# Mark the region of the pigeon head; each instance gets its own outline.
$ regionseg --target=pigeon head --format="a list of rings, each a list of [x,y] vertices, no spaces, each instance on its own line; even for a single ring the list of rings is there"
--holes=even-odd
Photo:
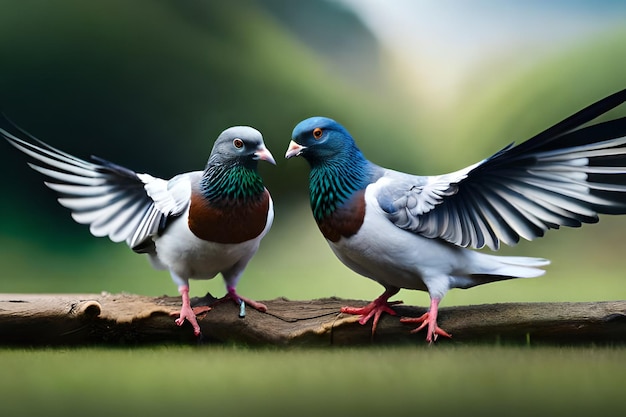
[[[288,159],[297,156],[301,156],[307,160],[311,168],[309,185],[311,206],[315,219],[320,222],[332,215],[339,208],[350,201],[355,193],[364,189],[376,174],[376,167],[365,158],[346,129],[334,120],[323,117],[311,117],[297,124],[293,131],[292,138],[285,156]]]
[[[334,120],[324,117],[312,117],[302,121],[294,128],[290,144],[285,156],[288,159],[295,156],[302,156],[313,166],[323,162],[346,158],[357,149],[354,140],[346,129]]]
[[[263,160],[275,165],[275,160],[265,145],[261,134],[258,130],[247,126],[236,126],[223,131],[218,137],[215,142],[200,184],[201,193],[204,198],[217,204],[220,203],[229,204],[233,201],[242,199],[247,200],[251,198],[255,199],[262,197],[265,189],[261,178],[257,171],[258,161]]]
[[[209,160],[208,165],[244,166],[248,168],[255,169],[259,160],[263,160],[275,165],[275,161],[272,155],[265,145],[261,133],[257,130],[248,126],[235,126],[225,130],[219,135],[214,144]]]

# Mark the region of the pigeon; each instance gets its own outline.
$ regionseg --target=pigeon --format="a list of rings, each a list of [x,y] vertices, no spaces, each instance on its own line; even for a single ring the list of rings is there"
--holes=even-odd
[[[519,145],[511,144],[480,162],[448,174],[432,176],[413,175],[378,166],[366,159],[347,130],[333,119],[313,116],[295,125],[285,158],[302,156],[310,165],[309,188],[312,213],[318,227],[335,255],[350,269],[381,284],[385,288],[382,295],[364,307],[342,307],[342,313],[359,315],[361,325],[373,318],[372,336],[382,313],[396,314],[389,299],[403,288],[429,292],[430,306],[426,313],[416,318],[402,318],[403,322],[420,324],[413,332],[426,328],[426,340],[432,344],[438,336],[451,337],[437,325],[438,305],[449,289],[471,287],[507,279],[539,277],[550,262],[542,258],[501,256],[474,250],[485,247],[498,251],[501,244],[514,245],[522,238],[529,240],[542,237],[547,230],[562,226],[577,227],[584,223],[596,223],[600,214],[626,214],[626,117],[590,124],[593,120],[626,101],[626,89],[598,101]]]
[[[236,126],[224,130],[216,139],[204,171],[195,171],[177,175],[167,181],[144,173],[139,173],[92,155],[92,163],[59,150],[33,137],[20,129],[22,139],[1,128],[0,133],[9,143],[33,159],[29,166],[46,177],[45,185],[59,194],[59,204],[69,209],[75,222],[90,225],[90,233],[97,237],[107,236],[114,242],[125,241],[134,252],[148,255],[150,262],[156,269],[168,269],[182,297],[182,307],[175,322],[179,327],[187,320],[191,325],[196,336],[201,334],[196,315],[208,311],[210,307],[192,309],[189,294],[189,279],[210,279],[221,273],[226,285],[227,294],[220,300],[231,299],[242,307],[247,304],[262,312],[266,311],[266,305],[239,295],[236,291],[236,286],[246,267],[257,251],[261,240],[271,227],[274,218],[273,201],[257,170],[258,161],[263,160],[275,165],[274,157],[266,147],[259,131],[249,126]]]

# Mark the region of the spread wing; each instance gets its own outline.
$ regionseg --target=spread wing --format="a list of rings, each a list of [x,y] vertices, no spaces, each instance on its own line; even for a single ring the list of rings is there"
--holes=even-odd
[[[107,236],[114,242],[125,241],[134,251],[143,252],[147,243],[164,228],[168,218],[182,213],[188,205],[191,192],[189,174],[182,174],[168,181],[153,177],[147,174],[138,174],[131,170],[96,157],[92,157],[95,162],[88,162],[61,151],[26,134],[30,140],[20,138],[0,128],[0,134],[12,145],[33,159],[28,165],[46,177],[45,185],[59,194],[59,203],[70,210],[73,218],[78,223],[90,225],[90,231],[95,237]]]
[[[411,176],[390,172],[385,186],[379,191],[378,201],[390,220],[400,227],[431,238],[441,238],[460,246],[479,248],[486,246],[497,250],[501,242],[510,245],[517,243],[520,237],[530,240],[544,235],[545,231],[563,226],[577,227],[584,223],[598,222],[598,214],[626,214],[626,117],[582,127],[589,122],[626,101],[626,89],[593,104],[518,146],[510,146],[477,164],[451,174],[429,177]]]

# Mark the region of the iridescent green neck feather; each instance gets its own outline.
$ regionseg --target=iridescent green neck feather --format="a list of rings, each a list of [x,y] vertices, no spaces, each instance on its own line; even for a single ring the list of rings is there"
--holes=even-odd
[[[242,165],[227,166],[220,164],[216,164],[209,167],[205,172],[200,182],[200,191],[204,197],[211,202],[216,203],[248,202],[258,199],[264,192],[265,188],[261,177],[256,170]]]
[[[368,185],[370,178],[370,164],[364,157],[358,149],[354,148],[350,152],[346,152],[329,159],[324,160],[312,161],[310,175],[310,203],[314,217],[318,222],[331,215],[357,191],[364,189]]]

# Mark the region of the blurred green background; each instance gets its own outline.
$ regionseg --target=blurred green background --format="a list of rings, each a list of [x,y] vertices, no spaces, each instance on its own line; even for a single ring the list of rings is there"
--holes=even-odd
[[[345,268],[330,251],[310,215],[307,186],[308,168],[304,160],[283,160],[293,126],[313,114],[333,117],[350,130],[367,156],[380,165],[428,176],[459,169],[490,155],[512,141],[522,141],[594,101],[626,87],[626,3],[617,0],[589,1],[338,0],[334,1],[243,0],[215,2],[199,0],[0,0],[0,109],[17,124],[42,140],[85,159],[92,154],[162,178],[204,167],[215,137],[231,124],[249,124],[261,130],[279,165],[259,167],[275,200],[276,222],[241,280],[239,292],[255,299],[338,297],[374,299],[383,288]],[[0,349],[0,415],[130,415],[139,411],[157,416],[189,413],[270,416],[399,415],[434,414],[441,416],[476,415],[623,415],[623,348],[545,348],[445,345],[429,350],[418,333],[415,346],[356,349],[252,349],[240,346],[156,347],[126,349]],[[18,151],[0,142],[0,176],[3,180],[0,209],[0,292],[128,292],[148,295],[177,294],[168,272],[153,270],[145,257],[132,253],[125,245],[91,237],[86,226],[75,224]],[[598,225],[550,232],[545,238],[501,250],[502,254],[546,257],[554,261],[543,278],[503,282],[447,294],[441,305],[525,301],[584,301],[626,299],[624,243],[625,218],[604,217]],[[222,279],[192,282],[192,295],[224,294]],[[428,305],[427,294],[404,290],[396,297],[410,304]]]
[[[248,124],[260,129],[278,164],[259,168],[275,201],[276,220],[239,284],[239,292],[255,299],[339,297],[374,299],[383,288],[345,268],[331,253],[309,213],[306,161],[282,159],[293,128],[300,119],[315,115],[330,116],[347,126],[366,155],[379,165],[424,175],[453,171],[480,160],[513,141],[520,142],[592,102],[626,86],[626,6],[621,2],[473,2],[417,2],[248,0],[228,2],[156,0],[63,1],[3,0],[0,5],[0,107],[11,120],[37,137],[83,159],[92,154],[165,179],[181,172],[203,168],[217,134],[233,124]],[[86,226],[77,225],[16,150],[0,142],[0,176],[4,178],[0,209],[0,292],[128,292],[148,295],[177,294],[167,272],[153,270],[145,258],[132,253],[125,245],[91,237]],[[547,237],[501,250],[502,254],[541,256],[554,261],[543,278],[511,281],[448,294],[441,305],[521,301],[585,301],[626,299],[624,243],[625,218],[604,218],[596,225],[548,233]],[[192,295],[224,294],[222,279],[192,282]],[[427,305],[425,293],[403,291],[397,297],[410,304]]]

